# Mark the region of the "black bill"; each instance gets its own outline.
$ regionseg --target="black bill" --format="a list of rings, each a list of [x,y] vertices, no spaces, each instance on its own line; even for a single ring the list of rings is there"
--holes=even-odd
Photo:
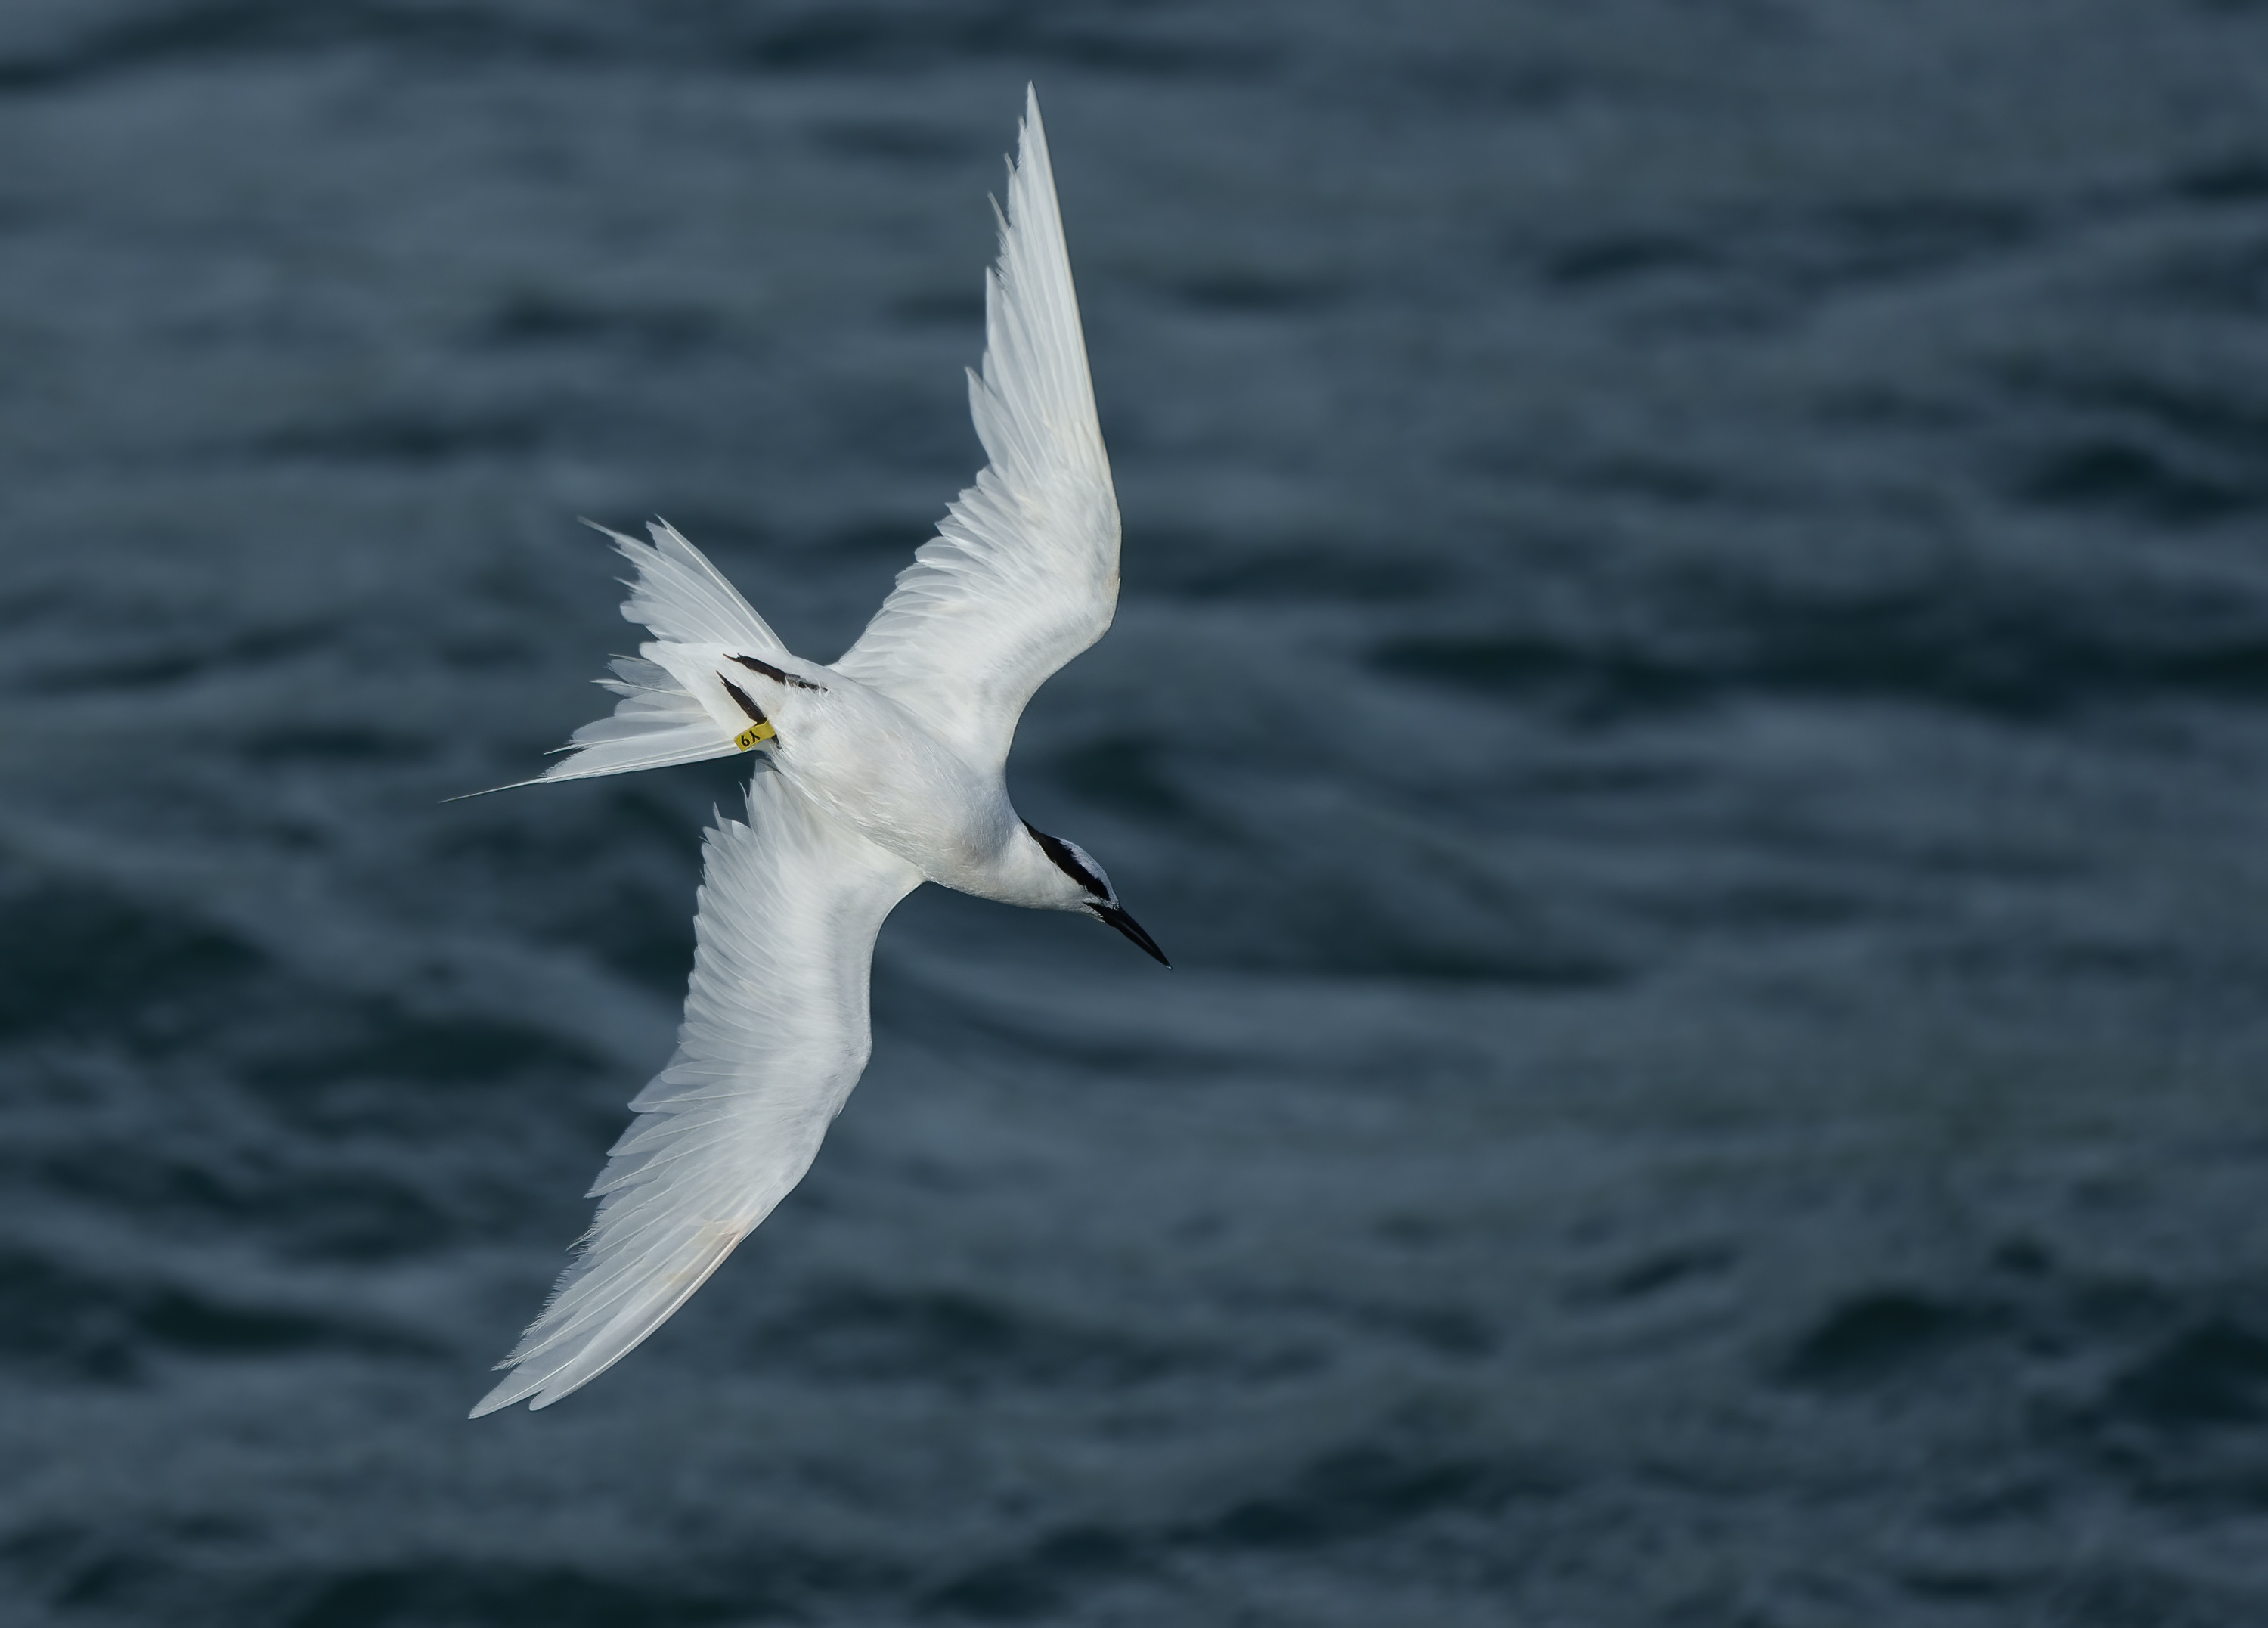
[[[1146,953],[1170,969],[1171,963],[1150,935],[1123,910],[1114,905],[1096,903],[1087,907],[1096,917],[1128,938]]]

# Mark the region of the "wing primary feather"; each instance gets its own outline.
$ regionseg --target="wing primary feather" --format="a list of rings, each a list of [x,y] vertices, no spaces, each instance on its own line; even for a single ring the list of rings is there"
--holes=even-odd
[[[592,1190],[600,1201],[591,1226],[543,1309],[501,1366],[512,1370],[474,1410],[475,1417],[521,1401],[543,1408],[589,1381],[660,1327],[801,1178],[869,1055],[868,978],[874,938],[889,910],[922,880],[918,872],[817,810],[776,774],[757,773],[749,788],[747,822],[718,818],[708,833],[696,923],[696,953],[676,1056],[631,1102],[635,1114]]]
[[[1029,91],[1017,158],[1009,167],[1005,206],[994,203],[1000,255],[986,276],[986,352],[968,377],[971,415],[989,463],[961,493],[837,669],[891,694],[980,765],[1004,764],[1021,710],[1042,681],[1101,636],[1113,618],[1118,587],[1120,519],[1099,424],[1043,126],[1035,95]]]

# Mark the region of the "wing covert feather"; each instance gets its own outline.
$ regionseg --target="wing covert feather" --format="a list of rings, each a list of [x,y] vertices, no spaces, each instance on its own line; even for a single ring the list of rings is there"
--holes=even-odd
[[[1011,166],[998,262],[987,275],[987,345],[981,371],[968,374],[972,417],[989,460],[973,487],[963,491],[837,669],[891,695],[985,768],[1004,765],[1020,713],[1041,682],[1105,633],[1115,614],[1119,573],[1120,519],[1099,423],[1045,137],[1035,96],[1029,90],[1018,161]]]
[[[772,772],[758,771],[749,790],[747,824],[723,819],[709,832],[696,919],[696,954],[677,1050],[670,1064],[630,1104],[636,1113],[591,1192],[601,1199],[592,1226],[541,1315],[500,1367],[515,1369],[474,1409],[475,1418],[525,1399],[540,1409],[579,1388],[629,1352],[676,1310],[800,1179],[870,1057],[869,980],[873,947],[883,919],[922,880],[917,871],[815,809]]]

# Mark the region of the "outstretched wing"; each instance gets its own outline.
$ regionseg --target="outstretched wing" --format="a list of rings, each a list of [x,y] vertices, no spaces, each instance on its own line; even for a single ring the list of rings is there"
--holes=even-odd
[[[837,669],[892,696],[983,767],[1004,765],[1020,713],[1041,682],[1108,630],[1118,596],[1119,516],[1098,419],[1037,99],[1029,92],[1018,160],[1011,169],[998,265],[987,275],[987,347],[981,372],[969,373],[972,416],[990,463],[957,501]]]
[[[474,1409],[475,1418],[527,1398],[539,1409],[578,1389],[630,1352],[672,1315],[801,1178],[870,1057],[869,978],[873,942],[887,914],[922,880],[917,871],[816,810],[773,773],[757,772],[749,791],[747,825],[724,819],[710,833],[696,925],[697,947],[678,1049],[669,1065],[630,1104],[637,1113],[592,1190],[600,1200],[593,1223],[542,1313],[501,1366],[515,1369]]]

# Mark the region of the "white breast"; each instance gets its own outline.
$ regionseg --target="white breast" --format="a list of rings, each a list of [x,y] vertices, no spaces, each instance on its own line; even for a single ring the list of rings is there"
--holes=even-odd
[[[999,775],[976,769],[904,706],[853,678],[830,673],[823,692],[794,691],[781,696],[773,717],[779,736],[772,749],[775,765],[795,790],[878,845],[917,867],[931,881],[983,897],[1003,897],[1004,866],[1021,829]]]

